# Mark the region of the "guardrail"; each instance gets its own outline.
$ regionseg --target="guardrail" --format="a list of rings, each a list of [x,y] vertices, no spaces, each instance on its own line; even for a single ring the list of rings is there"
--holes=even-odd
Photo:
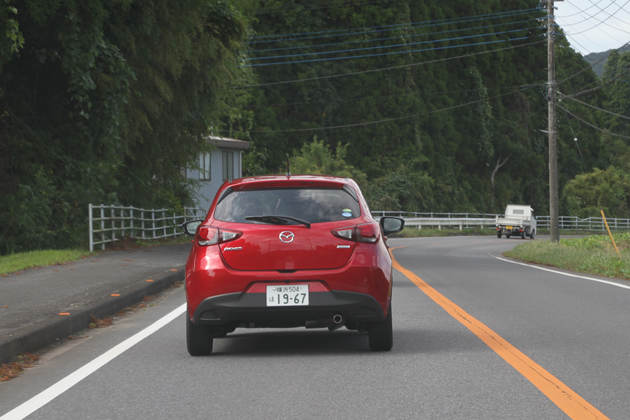
[[[461,231],[465,228],[483,228],[487,226],[492,226],[493,228],[496,224],[495,218],[429,218],[431,217],[423,218],[407,218],[403,217],[405,221],[405,227],[415,227],[420,229],[423,227],[437,227],[437,228],[457,226]],[[376,220],[380,220],[381,215],[375,215]]]
[[[605,231],[606,227],[603,218],[599,217],[594,217],[583,219],[573,216],[559,216],[559,228],[563,230],[599,231]],[[611,230],[630,230],[630,219],[606,218],[606,219]],[[549,229],[550,225],[550,216],[538,216],[536,217],[538,228],[542,228]]]
[[[475,213],[432,213],[410,212],[388,211],[372,211],[372,215],[378,220],[384,216],[397,216],[405,219],[405,225],[411,227],[433,227],[437,226],[439,230],[443,227],[458,226],[461,231],[464,228],[470,228],[490,226],[494,227],[497,216],[502,217],[505,215],[499,214]],[[560,229],[565,230],[588,231],[605,231],[606,228],[602,217],[593,217],[584,219],[574,216],[559,216],[559,223]],[[608,224],[611,230],[630,230],[630,219],[607,218]],[[537,229],[549,229],[550,225],[550,216],[536,216]]]
[[[184,233],[182,226],[183,222],[205,217],[205,210],[197,208],[183,208],[183,214],[177,214],[171,209],[144,209],[140,208],[108,205],[95,205],[89,204],[89,248],[92,252],[95,245],[101,245],[104,251],[105,244],[117,241],[126,236],[133,238],[156,239],[180,235]]]
[[[480,213],[451,213],[429,212],[415,212],[393,211],[384,211],[380,210],[378,211],[371,211],[372,217],[395,216],[405,218],[440,218],[444,219],[449,218],[462,219],[466,219],[470,218],[477,219],[481,218],[494,220],[498,216],[503,216],[502,214]]]

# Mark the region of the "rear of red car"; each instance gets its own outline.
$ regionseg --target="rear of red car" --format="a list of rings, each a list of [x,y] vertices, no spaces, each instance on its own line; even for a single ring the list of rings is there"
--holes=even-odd
[[[392,264],[383,236],[382,227],[373,219],[356,183],[350,179],[318,176],[249,177],[224,184],[218,192],[205,220],[194,229],[193,246],[186,265],[186,291],[188,307],[187,330],[189,352],[194,355],[211,353],[213,337],[221,337],[237,328],[327,327],[332,330],[342,326],[370,333],[370,347],[375,350],[389,350],[392,345],[391,333],[391,296]],[[375,325],[390,330],[372,334]],[[186,226],[191,234],[195,224],[191,223]]]

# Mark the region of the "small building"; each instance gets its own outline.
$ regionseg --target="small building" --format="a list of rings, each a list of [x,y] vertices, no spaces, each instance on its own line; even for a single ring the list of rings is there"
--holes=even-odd
[[[217,191],[224,181],[236,179],[242,177],[242,154],[245,149],[249,148],[250,143],[246,141],[215,136],[208,136],[206,141],[217,148],[209,152],[200,153],[198,164],[201,170],[189,168],[185,169],[185,175],[187,179],[198,179],[201,185],[197,193],[197,198],[199,202],[199,207],[208,210],[212,202]]]

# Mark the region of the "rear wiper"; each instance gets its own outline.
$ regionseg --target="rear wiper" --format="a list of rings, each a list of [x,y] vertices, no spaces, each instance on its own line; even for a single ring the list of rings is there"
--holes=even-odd
[[[287,224],[290,220],[304,225],[310,229],[311,223],[302,219],[297,218],[289,216],[275,215],[261,215],[259,216],[249,216],[245,217],[246,220],[259,221],[272,224],[283,224],[281,225]]]

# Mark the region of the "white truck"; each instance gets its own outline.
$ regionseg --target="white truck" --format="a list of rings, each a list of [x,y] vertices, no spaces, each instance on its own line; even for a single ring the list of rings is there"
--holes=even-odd
[[[508,238],[519,235],[523,240],[527,237],[534,239],[536,231],[536,221],[533,213],[533,209],[528,205],[516,205],[510,204],[506,206],[505,217],[496,217],[496,223],[497,237],[500,238],[504,234]]]

